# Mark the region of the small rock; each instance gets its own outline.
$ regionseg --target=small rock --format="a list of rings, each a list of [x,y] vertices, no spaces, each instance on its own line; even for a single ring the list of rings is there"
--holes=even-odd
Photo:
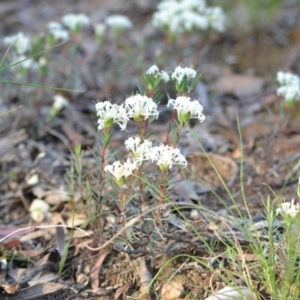
[[[184,289],[182,284],[180,281],[176,280],[171,280],[163,285],[161,292],[161,300],[174,300],[179,298],[182,293]]]

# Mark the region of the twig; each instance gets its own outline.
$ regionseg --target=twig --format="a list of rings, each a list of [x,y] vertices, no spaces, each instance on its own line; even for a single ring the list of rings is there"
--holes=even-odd
[[[13,235],[19,232],[25,231],[31,229],[43,229],[56,228],[60,227],[72,229],[78,230],[84,233],[86,236],[91,237],[87,232],[82,229],[78,227],[69,226],[67,225],[61,224],[59,225],[51,225],[35,226],[31,226],[23,228],[20,228],[5,236],[4,238],[0,239],[0,243],[1,243],[8,238]]]
[[[130,227],[137,223],[141,218],[149,213],[154,210],[158,209],[160,207],[158,206],[151,208],[143,212],[138,216],[132,219],[121,229],[111,238],[101,246],[96,248],[88,247],[90,246],[86,245],[87,248],[93,251],[97,251],[102,249],[106,247],[110,244],[125,231]],[[175,206],[176,205],[186,205],[193,206],[197,207],[197,205],[192,205],[194,204],[183,202],[179,202],[181,203],[166,203],[160,206],[161,208],[165,208],[171,205]]]

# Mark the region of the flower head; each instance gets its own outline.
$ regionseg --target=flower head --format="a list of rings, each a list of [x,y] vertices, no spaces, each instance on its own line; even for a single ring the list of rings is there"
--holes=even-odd
[[[279,82],[280,86],[277,90],[277,95],[278,95],[282,96],[286,101],[300,100],[300,78],[296,75],[290,73],[278,72],[277,75],[277,81]]]
[[[148,98],[147,96],[143,96],[139,94],[136,94],[126,99],[124,104],[130,117],[134,119],[135,121],[140,122],[146,120],[151,116],[155,117],[157,120],[159,113],[157,109],[157,105],[153,100],[152,98]]]
[[[69,104],[68,100],[60,94],[56,94],[53,98],[54,101],[50,111],[49,121],[50,120],[56,116],[57,116],[60,111]]]
[[[94,29],[95,35],[99,42],[102,43],[104,39],[105,35],[105,29],[106,31],[105,24],[103,23],[97,23],[94,27]]]
[[[163,80],[166,82],[168,82],[170,78],[167,72],[163,71],[160,71],[158,67],[156,65],[152,65],[146,72],[146,74],[154,77],[155,78],[159,78],[159,82],[161,78]]]
[[[17,61],[14,63],[18,63],[12,67],[16,67],[17,69],[30,70],[36,70],[38,66],[37,62],[35,60],[24,55],[20,55],[17,57]]]
[[[36,199],[32,201],[32,202],[29,209],[30,213],[32,219],[37,222],[41,222],[45,219],[49,219],[51,217],[50,208],[49,204],[43,200],[39,199]]]
[[[203,112],[203,107],[199,102],[198,100],[191,101],[190,97],[181,96],[174,99],[170,99],[167,106],[168,106],[172,105],[174,110],[175,108],[177,111],[178,116],[178,120],[183,124],[187,122],[192,118],[196,118],[200,121],[198,122],[203,122],[205,119],[205,117],[202,112]]]
[[[105,102],[100,102],[96,104],[97,116],[99,116],[98,125],[98,130],[111,127],[114,123],[116,123],[120,126],[121,130],[125,129],[129,120],[129,118],[128,114],[126,110],[123,106],[119,106],[108,101],[103,101]]]
[[[180,66],[177,66],[171,76],[172,79],[176,81],[176,89],[179,94],[185,93],[190,90],[194,86],[197,81],[196,77],[197,73],[194,69],[187,67],[184,68]]]
[[[184,167],[188,166],[187,165],[187,162],[184,156],[183,156],[178,148],[174,148],[166,145],[161,145],[159,146],[153,147],[149,153],[148,154],[148,159],[152,160],[152,162],[156,162],[156,163],[162,171],[166,171],[172,168],[173,165],[180,165]]]
[[[53,104],[53,108],[57,109],[55,110],[60,110],[67,106],[69,102],[68,101],[66,98],[59,94],[56,94],[53,98],[54,102]]]
[[[5,37],[4,40],[4,44],[7,45],[13,45],[16,52],[21,55],[25,53],[31,49],[31,43],[29,37],[25,36],[22,32],[19,32],[18,34],[10,36]]]
[[[90,20],[89,17],[84,14],[67,14],[63,16],[62,21],[64,25],[68,27],[71,31],[76,32],[77,32],[82,29],[81,28],[90,24]]]
[[[107,165],[104,169],[105,172],[109,172],[113,175],[115,180],[118,185],[122,186],[125,184],[128,177],[134,173],[132,172],[138,168],[136,162],[131,162],[130,159],[126,159],[128,160],[123,164],[122,165],[120,161],[116,161],[111,165]]]
[[[207,30],[209,27],[218,31],[224,31],[224,26],[225,16],[222,9],[219,7],[206,7],[206,4],[204,0],[164,0],[158,4],[156,13],[154,13],[153,20],[153,25],[162,29],[170,32],[174,35],[197,30]]]
[[[299,203],[294,204],[294,200],[293,198],[291,202],[287,202],[281,203],[277,209],[276,210],[276,215],[280,214],[284,215],[292,217],[290,218],[295,218],[300,211],[300,207]]]
[[[152,142],[148,140],[142,140],[138,137],[134,138],[131,137],[125,141],[125,143],[126,149],[132,151],[134,157],[134,161],[138,164],[136,165],[141,165],[143,161],[147,160],[149,151],[151,151],[152,146]]]
[[[178,81],[176,82],[181,83],[184,79],[185,78],[188,80],[193,79],[195,78],[197,73],[194,69],[186,67],[184,68],[180,66],[177,66],[171,76],[172,79]]]
[[[122,32],[125,29],[132,27],[132,23],[130,19],[126,16],[120,15],[111,15],[105,19],[105,23],[114,30],[118,33]]]
[[[48,28],[51,35],[52,35],[55,40],[64,40],[68,38],[69,38],[69,32],[63,28],[63,27],[60,23],[56,22],[52,22],[48,23]]]

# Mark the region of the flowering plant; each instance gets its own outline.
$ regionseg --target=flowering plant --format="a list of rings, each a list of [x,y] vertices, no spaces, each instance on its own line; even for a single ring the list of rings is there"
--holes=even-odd
[[[149,176],[149,181],[158,178],[159,194],[159,208],[155,218],[154,223],[160,219],[162,205],[167,196],[167,185],[171,173],[171,169],[175,166],[187,167],[187,161],[185,157],[178,146],[181,128],[192,118],[196,118],[202,123],[205,119],[203,112],[203,108],[197,100],[191,102],[189,96],[179,96],[175,99],[170,99],[168,104],[173,106],[173,114],[170,120],[170,126],[166,128],[172,128],[172,124],[176,123],[179,124],[175,129],[177,137],[170,144],[168,131],[165,143],[158,142],[150,140],[151,133],[148,132],[148,125],[150,121],[158,118],[159,114],[157,105],[152,98],[146,95],[136,94],[124,100],[121,105],[113,104],[108,101],[96,103],[96,107],[98,119],[98,130],[104,130],[102,164],[100,178],[102,183],[103,179],[102,171],[111,173],[119,187],[119,207],[121,223],[125,226],[125,217],[126,205],[130,196],[133,186],[138,188],[138,197],[141,208],[141,201],[145,183],[143,181],[144,163],[147,162],[147,173],[153,169],[148,168],[150,161],[158,176]],[[110,144],[111,138],[111,128],[114,123],[120,124],[121,130],[126,130],[127,123],[131,119],[137,123],[137,136],[131,137],[125,140],[125,148],[132,153],[132,157],[128,159],[123,163],[116,161],[111,164],[107,164],[105,154]],[[196,79],[197,75],[195,70],[188,68],[184,68],[180,66],[176,68],[172,76],[176,83],[176,88],[180,88],[180,84],[184,82],[185,87],[190,85],[190,81]],[[152,84],[150,89],[152,94],[160,80],[165,80],[170,79],[166,72],[160,71],[155,64],[144,73],[144,74]],[[179,89],[178,93],[184,91]]]

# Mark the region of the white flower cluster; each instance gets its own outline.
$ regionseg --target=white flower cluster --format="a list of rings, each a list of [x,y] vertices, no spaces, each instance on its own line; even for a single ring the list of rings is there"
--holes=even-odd
[[[3,41],[5,45],[10,45],[13,47],[15,54],[14,52],[13,59],[13,64],[16,64],[12,68],[22,69],[27,70],[31,69],[33,70],[37,69],[39,64],[33,59],[32,58],[28,58],[28,53],[31,51],[32,47],[31,41],[29,37],[24,35],[22,32],[20,32],[14,35],[5,37]]]
[[[160,77],[163,81],[167,82],[171,79],[170,78],[167,72],[163,71],[160,71],[158,67],[156,65],[152,65],[146,72],[147,75],[151,75],[155,77],[154,78]]]
[[[137,94],[130,97],[125,100],[125,107],[128,112],[129,116],[135,120],[136,121],[142,121],[148,119],[152,116],[157,119],[159,114],[158,110],[157,109],[157,105],[153,100],[152,98],[148,98],[147,96],[143,96],[139,94]]]
[[[148,158],[149,153],[152,147],[152,142],[146,139],[142,141],[139,137],[133,138],[131,137],[125,141],[125,145],[127,150],[132,152],[134,156],[134,161],[139,165],[141,165],[144,160],[145,162]]]
[[[98,125],[98,130],[105,128],[111,127],[115,122],[119,125],[122,130],[126,129],[127,123],[132,117],[136,121],[140,121],[147,120],[151,116],[158,117],[159,113],[157,109],[157,105],[152,98],[148,98],[147,96],[143,96],[139,94],[130,97],[125,100],[124,104],[120,105],[114,104],[108,101],[96,103],[97,116],[99,116]]]
[[[50,33],[54,38],[56,40],[67,40],[65,39],[69,38],[69,32],[63,28],[63,27],[60,23],[56,22],[49,22],[47,26]]]
[[[121,30],[126,29],[132,27],[132,23],[130,19],[128,17],[121,15],[111,15],[105,19],[105,22],[107,26],[112,28],[114,29]]]
[[[142,141],[139,137],[135,138],[130,138],[125,141],[126,148],[132,152],[134,156],[134,161],[138,164],[136,165],[141,165],[143,161],[151,160],[151,161],[156,163],[162,170],[166,170],[171,169],[174,164],[178,165],[182,165],[183,167],[187,167],[187,162],[185,158],[181,153],[179,149],[164,145],[156,146],[152,147],[152,142],[146,139]]]
[[[173,109],[176,109],[178,116],[179,121],[183,123],[187,122],[188,121],[192,118],[196,118],[200,121],[198,122],[202,122],[206,119],[203,113],[203,107],[199,102],[198,100],[191,101],[191,97],[180,96],[175,99],[170,99],[167,106],[173,105]]]
[[[5,37],[4,40],[3,39],[5,45],[13,45],[14,48],[17,54],[21,55],[31,50],[31,43],[30,38],[26,36],[21,32],[18,32],[20,33],[14,35]]]
[[[133,162],[129,159],[123,164],[119,161],[114,162],[112,165],[108,165],[103,169],[107,172],[110,172],[114,177],[116,182],[120,185],[125,185],[127,177],[131,176],[136,169],[141,166],[144,161],[150,160],[153,162],[155,162],[162,171],[166,171],[170,169],[175,165],[187,166],[187,161],[178,148],[174,148],[170,146],[163,145],[152,147],[152,142],[146,139],[142,141],[139,137],[133,138],[131,137],[125,141],[125,145],[127,149],[133,153]]]
[[[279,95],[283,97],[286,101],[299,100],[300,100],[300,78],[296,75],[290,73],[278,72],[277,75],[277,80],[280,85],[280,86],[277,90],[277,95]]]
[[[184,79],[185,78],[188,80],[193,79],[195,78],[197,73],[194,69],[186,67],[184,68],[180,66],[177,66],[171,76],[172,79],[178,81],[176,82],[181,83]]]
[[[296,216],[300,211],[300,207],[299,203],[294,204],[294,200],[293,198],[291,202],[285,202],[279,205],[279,206],[276,210],[276,215],[280,214],[285,215],[287,215],[291,217],[291,218],[295,218]]]
[[[153,25],[169,31],[175,34],[181,34],[185,32],[189,32],[195,30],[206,30],[210,28],[219,31],[224,31],[225,15],[221,7],[207,7],[204,0],[164,0],[159,3],[157,8],[158,10],[153,17]]]
[[[115,123],[116,123],[120,126],[121,130],[122,130],[126,129],[127,123],[130,120],[129,115],[125,108],[121,105],[122,106],[119,106],[108,101],[104,101],[106,102],[99,102],[96,104],[97,116],[99,116],[98,123],[98,130],[100,130],[104,128],[110,127]]]
[[[171,169],[173,165],[180,165],[184,167],[188,166],[187,165],[187,162],[185,158],[181,153],[179,149],[166,145],[161,145],[152,148],[148,155],[148,159],[157,164],[161,170],[165,171]]]
[[[67,14],[62,17],[62,21],[64,25],[68,27],[71,31],[77,31],[81,29],[81,28],[90,24],[90,18],[84,14],[80,13],[82,14]]]
[[[96,36],[99,37],[103,37],[105,34],[105,24],[103,23],[97,23],[94,27],[94,31]]]
[[[136,163],[133,161],[132,163],[129,158],[127,161],[122,164],[121,163],[120,161],[116,161],[111,165],[107,165],[104,169],[105,172],[110,172],[114,177],[116,181],[119,185],[123,185],[126,183],[126,179],[134,173],[132,172],[138,168]]]

